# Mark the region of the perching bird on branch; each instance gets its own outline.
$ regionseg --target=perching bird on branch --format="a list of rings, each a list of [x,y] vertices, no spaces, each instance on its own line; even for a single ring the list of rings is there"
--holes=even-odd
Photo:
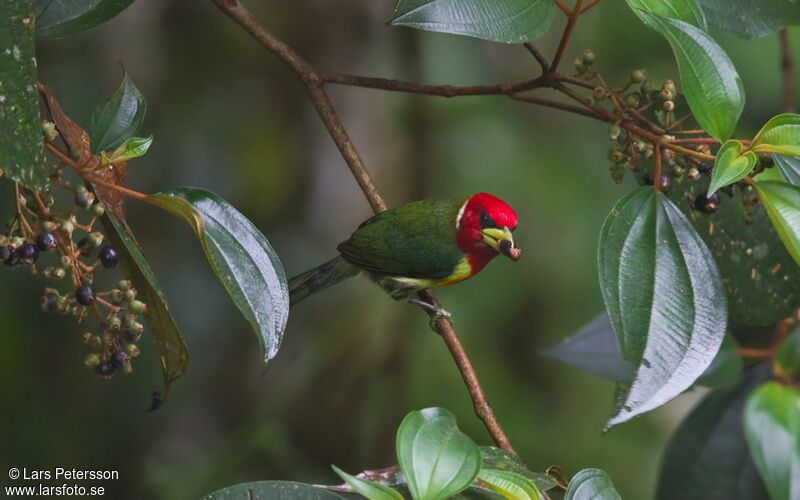
[[[422,290],[447,286],[466,280],[479,272],[497,255],[502,254],[515,261],[519,259],[521,252],[514,244],[512,234],[517,225],[517,216],[510,206],[495,196],[485,193],[478,193],[467,199],[423,200],[409,203],[400,207],[377,214],[361,224],[348,240],[338,246],[339,256],[291,279],[289,283],[290,301],[292,307],[307,297],[362,272],[397,300],[404,300],[418,304],[440,315],[449,316],[443,309],[416,299],[414,294]]]

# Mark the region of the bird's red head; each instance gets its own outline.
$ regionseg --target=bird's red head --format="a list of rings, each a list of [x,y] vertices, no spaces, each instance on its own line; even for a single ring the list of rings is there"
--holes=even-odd
[[[520,249],[515,247],[511,233],[517,227],[517,216],[514,210],[506,203],[500,199],[488,193],[479,193],[470,197],[461,208],[456,221],[457,233],[457,241],[460,249],[465,253],[474,273],[478,272],[492,259],[501,253],[515,261],[520,257]]]

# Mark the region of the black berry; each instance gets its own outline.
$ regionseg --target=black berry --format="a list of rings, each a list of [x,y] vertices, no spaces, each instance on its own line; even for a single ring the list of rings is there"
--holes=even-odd
[[[26,243],[19,247],[15,252],[21,262],[28,265],[33,264],[37,260],[39,255],[39,251],[34,244]]]
[[[7,246],[0,246],[0,259],[7,265],[14,265],[7,262],[13,255],[14,251],[13,247]]]
[[[78,303],[82,305],[88,306],[95,302],[96,296],[94,290],[90,286],[86,285],[85,286],[81,286],[75,289],[75,297]]]
[[[88,209],[92,206],[94,197],[85,187],[81,186],[75,191],[74,201],[77,206],[84,209]]]
[[[665,175],[661,175],[659,181],[659,190],[664,193],[666,193],[670,190],[671,184],[671,180],[669,176]]]
[[[110,360],[115,370],[116,369],[122,369],[126,363],[130,361],[130,356],[126,352],[122,351],[115,351],[112,355]]]
[[[117,252],[113,247],[109,246],[105,246],[100,250],[99,257],[101,263],[104,268],[112,268],[116,266],[118,262],[118,256]]]
[[[96,373],[102,377],[111,377],[115,370],[115,368],[111,361],[103,361],[96,365],[95,369]]]
[[[36,241],[36,247],[39,251],[44,252],[50,250],[55,249],[57,245],[57,241],[55,235],[49,232],[43,232],[38,235]]]
[[[42,309],[46,312],[56,312],[58,309],[58,295],[53,292],[47,292],[42,298]]]
[[[715,193],[710,196],[705,196],[707,195],[701,193],[695,198],[694,205],[695,209],[704,213],[712,213],[716,212],[721,201],[719,193]]]

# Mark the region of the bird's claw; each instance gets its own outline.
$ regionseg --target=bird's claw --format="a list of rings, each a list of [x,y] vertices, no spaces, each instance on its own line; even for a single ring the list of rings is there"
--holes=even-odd
[[[438,321],[442,319],[452,322],[452,314],[443,308],[418,299],[409,299],[408,302],[418,305],[422,307],[431,313],[430,326],[434,331],[436,330],[435,326]]]

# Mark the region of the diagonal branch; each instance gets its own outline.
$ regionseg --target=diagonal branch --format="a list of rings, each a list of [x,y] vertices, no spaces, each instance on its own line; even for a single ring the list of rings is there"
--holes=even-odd
[[[264,28],[249,11],[235,0],[212,0],[214,4],[294,71],[303,81],[311,99],[356,180],[376,213],[386,210],[386,205],[364,164],[335,111],[324,88],[325,78],[281,40]],[[478,378],[450,322],[440,317],[433,324],[434,328],[443,338],[460,371],[472,399],[475,412],[482,421],[498,446],[511,452],[516,453],[486,399]],[[423,299],[435,303],[435,298],[432,293],[426,291],[419,294]]]

